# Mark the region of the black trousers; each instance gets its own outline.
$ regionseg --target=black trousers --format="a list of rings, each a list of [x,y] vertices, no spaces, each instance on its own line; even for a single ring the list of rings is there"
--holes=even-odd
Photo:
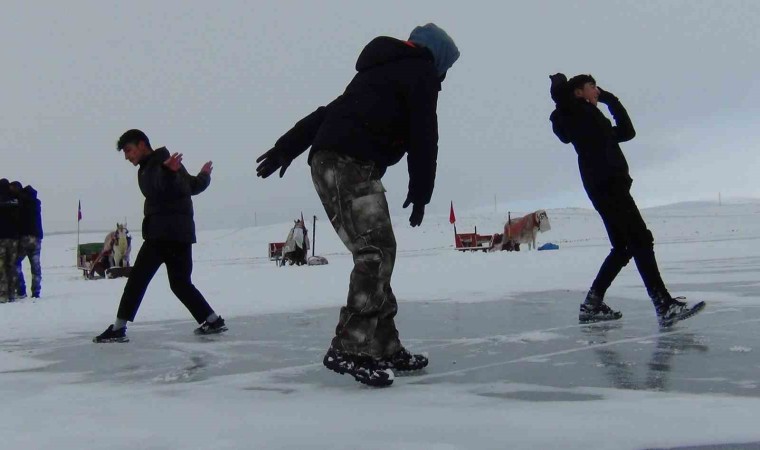
[[[119,319],[134,321],[139,308],[149,284],[158,269],[162,264],[166,265],[171,290],[190,312],[198,323],[202,323],[214,312],[203,296],[192,283],[191,279],[192,267],[192,244],[186,243],[165,241],[145,240],[137,256],[122,296],[117,316]]]
[[[592,289],[603,296],[622,269],[633,258],[650,297],[656,294],[666,294],[667,292],[659,271],[654,252],[654,239],[630,193],[631,182],[608,183],[604,188],[589,192],[589,196],[595,208],[599,213],[603,221],[611,243],[612,249],[602,265],[598,274],[592,285]]]

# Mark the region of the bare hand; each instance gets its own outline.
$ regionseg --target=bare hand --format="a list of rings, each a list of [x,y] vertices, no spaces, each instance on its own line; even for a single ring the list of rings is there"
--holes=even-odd
[[[163,163],[166,168],[171,171],[176,172],[181,168],[182,162],[183,154],[179,153],[173,153],[170,158]]]
[[[205,163],[201,169],[201,173],[205,173],[206,174],[211,175],[211,174],[213,170],[213,166],[212,161],[209,161]]]

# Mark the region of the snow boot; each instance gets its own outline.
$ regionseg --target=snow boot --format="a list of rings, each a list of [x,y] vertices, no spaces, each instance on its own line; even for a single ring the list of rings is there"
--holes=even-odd
[[[691,306],[686,303],[684,297],[678,297],[676,298],[666,298],[663,300],[658,297],[659,303],[656,303],[656,310],[659,326],[662,328],[668,328],[678,322],[689,318],[701,312],[706,306],[705,302],[699,302]]]
[[[412,354],[404,348],[402,348],[391,356],[383,358],[377,361],[378,367],[395,371],[405,372],[421,370],[428,366],[429,361],[426,356],[419,354]]]
[[[583,304],[580,305],[579,316],[579,323],[590,323],[619,320],[623,317],[621,312],[612,310],[609,306],[604,303],[603,297],[598,295],[594,290],[590,290]]]
[[[126,335],[126,327],[121,328],[115,331],[113,325],[110,325],[103,333],[93,338],[93,343],[124,343],[129,342],[129,338]]]
[[[211,323],[205,322],[198,328],[194,330],[194,334],[199,335],[206,335],[219,334],[228,331],[224,319],[219,315],[218,319]]]
[[[374,387],[386,387],[391,385],[394,380],[394,373],[389,369],[381,368],[374,359],[368,356],[349,354],[331,347],[327,352],[323,360],[324,367],[342,375],[347,373],[353,376],[355,380],[363,384]]]

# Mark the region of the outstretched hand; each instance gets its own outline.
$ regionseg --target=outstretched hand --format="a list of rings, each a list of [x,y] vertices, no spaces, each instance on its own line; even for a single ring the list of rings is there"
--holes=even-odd
[[[256,161],[256,163],[260,163],[257,169],[257,176],[263,178],[267,178],[276,171],[280,169],[279,175],[281,179],[284,175],[291,162],[289,159],[282,154],[281,150],[275,147],[271,149],[259,157]]]
[[[420,226],[423,220],[424,215],[425,211],[425,205],[414,204],[411,215],[409,220],[410,226],[415,227]],[[405,209],[413,202],[407,198],[402,207]]]
[[[170,156],[170,158],[164,161],[163,165],[169,170],[173,172],[177,172],[181,168],[182,164],[183,154],[179,153],[175,153]]]
[[[213,170],[213,165],[212,161],[209,161],[205,163],[201,169],[201,173],[205,173],[206,174],[211,175],[211,174]]]

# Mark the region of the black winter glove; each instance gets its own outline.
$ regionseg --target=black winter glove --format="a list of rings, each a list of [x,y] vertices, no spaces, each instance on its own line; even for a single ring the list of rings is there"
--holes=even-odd
[[[598,101],[604,104],[607,104],[619,101],[617,97],[613,94],[597,86],[599,93]]]
[[[419,205],[415,203],[413,206],[412,212],[409,221],[411,226],[416,227],[422,224],[425,211],[425,205]],[[413,202],[409,198],[403,203],[403,208],[406,209]]]
[[[256,162],[261,164],[256,168],[258,177],[267,178],[276,171],[280,169],[279,177],[282,178],[285,172],[291,163],[293,161],[284,155],[282,150],[276,147],[271,149],[257,159]]]

